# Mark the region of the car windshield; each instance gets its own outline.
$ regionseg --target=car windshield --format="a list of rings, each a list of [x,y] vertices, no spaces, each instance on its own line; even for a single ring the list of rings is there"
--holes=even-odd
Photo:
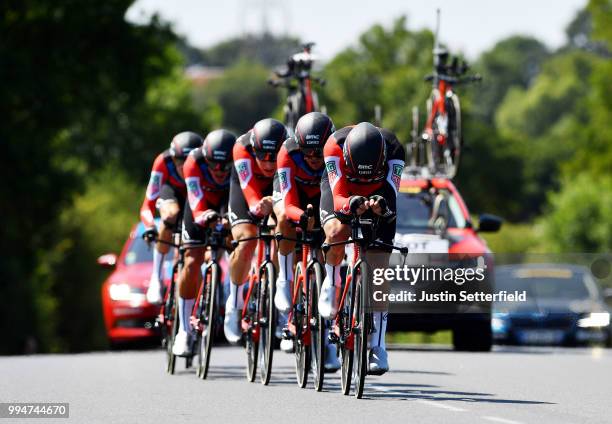
[[[546,269],[515,268],[496,272],[495,283],[496,291],[505,290],[509,292],[520,291],[526,290],[529,297],[533,299],[548,300],[558,299],[569,300],[582,300],[590,298],[590,292],[585,282],[585,273],[564,268],[554,269]]]
[[[435,196],[425,191],[415,193],[400,193],[397,198],[397,211],[401,211],[397,216],[397,226],[400,228],[429,228],[429,221],[431,217]],[[448,224],[448,228],[465,228],[466,222],[459,205],[455,197],[449,194],[444,213],[449,217]]]
[[[131,265],[139,263],[149,262],[153,262],[153,253],[154,245],[148,246],[147,244],[141,237],[137,236],[132,239],[128,250],[125,256],[124,263],[126,265]],[[173,253],[173,249],[170,249],[169,253],[164,260],[171,260]]]

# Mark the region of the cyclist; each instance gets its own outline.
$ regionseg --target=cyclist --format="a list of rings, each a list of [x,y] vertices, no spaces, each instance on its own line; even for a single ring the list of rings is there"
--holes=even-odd
[[[279,151],[277,162],[277,172],[274,179],[274,210],[278,224],[278,230],[283,236],[296,239],[295,223],[308,224],[309,228],[320,227],[318,212],[309,218],[306,208],[318,209],[320,201],[320,181],[324,171],[323,148],[326,140],[335,130],[332,120],[326,115],[319,112],[311,112],[301,117],[296,126],[295,135],[286,140]],[[288,312],[292,305],[291,288],[293,273],[295,241],[283,240],[279,244],[278,258],[279,266],[275,304],[278,310],[284,313]],[[325,366],[328,371],[336,371],[340,366],[335,350],[335,344],[329,344]],[[284,339],[281,343],[281,350],[293,351],[292,339]]]
[[[143,203],[140,210],[140,217],[146,229],[142,237],[151,242],[157,238],[164,242],[170,242],[186,198],[186,188],[183,173],[183,165],[187,156],[192,150],[201,146],[203,141],[201,136],[194,132],[186,131],[178,134],[173,138],[169,148],[158,155],[153,164],[150,178]],[[161,297],[163,277],[163,266],[164,258],[169,249],[169,245],[157,242],[153,254],[153,270],[146,296],[148,301],[155,304],[161,302]],[[158,209],[161,220],[158,231],[154,221],[155,209]]]
[[[175,338],[173,349],[173,353],[178,356],[191,356],[192,334],[190,323],[190,319],[201,279],[201,267],[205,259],[205,247],[199,247],[189,248],[189,246],[200,246],[206,242],[205,228],[216,223],[220,215],[226,211],[229,194],[229,180],[232,163],[232,152],[236,137],[231,132],[221,129],[210,132],[204,140],[202,147],[195,150],[189,155],[184,164],[184,171],[188,200],[185,204],[183,220],[182,243],[188,248],[185,252],[183,267],[177,281],[178,286],[179,330]]]
[[[273,177],[276,171],[276,157],[281,145],[288,137],[286,127],[279,121],[269,118],[258,121],[252,129],[238,138],[233,150],[234,167],[232,173],[230,186],[229,215],[233,239],[238,240],[257,235],[256,219],[272,214],[273,210],[272,199]],[[239,244],[230,256],[230,294],[226,302],[224,325],[225,336],[230,343],[237,343],[241,337],[240,322],[244,300],[240,289],[246,281],[257,242],[253,240]]]
[[[405,150],[391,131],[380,129],[369,123],[364,122],[352,127],[345,127],[335,132],[327,141],[324,148],[326,171],[321,180],[321,201],[320,212],[327,243],[346,241],[351,233],[349,223],[354,211],[356,215],[366,214],[378,220],[378,226],[375,238],[390,244],[395,236],[396,200],[405,160]],[[318,306],[322,317],[333,318],[336,314],[336,287],[340,281],[340,265],[345,253],[344,246],[336,246],[331,248],[326,256],[326,276],[322,285]],[[387,312],[375,311],[373,317],[373,330],[370,340],[370,350],[368,360],[368,373],[380,375],[389,370],[385,342]],[[388,266],[390,253],[373,250],[367,253],[373,269]]]

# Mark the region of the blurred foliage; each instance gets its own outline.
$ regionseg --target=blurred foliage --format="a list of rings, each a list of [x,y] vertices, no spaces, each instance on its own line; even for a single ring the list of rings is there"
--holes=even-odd
[[[480,235],[486,242],[490,250],[495,253],[506,254],[518,254],[530,252],[545,252],[546,250],[542,242],[542,228],[540,224],[526,223],[517,223],[505,222],[498,233],[481,233]]]
[[[276,36],[270,33],[264,33],[262,34],[251,34],[233,38],[221,42],[207,49],[200,49],[198,62],[206,66],[225,67],[231,66],[241,61],[256,63],[268,67],[280,66],[285,64],[289,56],[301,50],[300,45],[300,41],[298,38],[283,36]]]
[[[612,3],[606,0],[591,0],[587,8],[593,19],[592,37],[587,44],[599,46],[596,50],[588,49],[595,52],[595,57],[592,61],[590,74],[585,82],[588,90],[580,99],[580,111],[574,114],[579,118],[568,124],[566,134],[574,137],[574,149],[571,153],[571,157],[561,165],[562,184],[558,192],[550,193],[547,213],[542,220],[545,227],[547,243],[552,251],[571,252],[598,252],[612,250],[612,225],[610,219],[612,215],[612,129],[609,124],[612,120],[612,93],[610,76],[612,72],[611,50],[612,46]]]
[[[81,351],[107,347],[101,311],[101,282],[110,272],[95,265],[97,257],[104,253],[111,252],[118,253],[126,239],[128,230],[135,222],[135,211],[139,209],[142,193],[142,185],[135,182],[133,178],[114,164],[110,164],[88,178],[83,192],[75,196],[71,206],[61,213],[56,237],[57,243],[40,256],[39,266],[35,274],[36,279],[45,283],[47,290],[47,299],[53,299],[52,321],[42,322],[41,326],[46,326],[45,334],[54,334],[49,347],[52,351]]]
[[[529,86],[541,70],[542,62],[546,60],[549,55],[549,51],[544,44],[534,38],[522,36],[512,36],[499,42],[490,50],[483,53],[472,68],[483,76],[483,80],[477,85],[476,89],[468,91],[467,95],[473,99],[471,112],[475,118],[489,125],[493,124],[495,113],[499,105],[504,99],[508,90],[513,87],[525,89]]]
[[[323,73],[328,82],[327,86],[319,91],[320,103],[327,106],[328,112],[332,117],[337,128],[363,121],[373,121],[375,105],[382,105],[383,125],[396,131],[400,140],[407,141],[410,131],[410,117],[412,105],[418,105],[427,97],[430,87],[423,81],[423,77],[431,71],[433,36],[429,30],[414,32],[407,30],[407,18],[401,17],[395,21],[389,29],[377,24],[361,35],[357,44],[341,52],[325,66]]]
[[[594,175],[585,173],[577,176],[568,177],[564,179],[560,191],[549,196],[549,209],[546,213],[546,217],[542,219],[549,248],[554,252],[599,252],[612,250],[612,189],[612,175]]]
[[[270,71],[262,65],[255,62],[241,61],[226,70],[220,78],[212,80],[209,84],[195,89],[195,96],[203,98],[202,102],[210,107],[217,106],[221,114],[220,125],[233,131],[238,135],[242,134],[249,130],[256,121],[270,116],[278,106],[281,100],[280,92],[269,86],[266,82],[270,75]]]
[[[510,141],[515,152],[522,158],[523,186],[524,200],[530,206],[526,216],[532,217],[540,213],[546,201],[546,194],[549,190],[558,188],[559,167],[574,155],[580,143],[580,135],[582,124],[587,118],[589,111],[583,104],[591,89],[589,80],[596,57],[591,53],[579,50],[572,50],[560,55],[553,56],[543,64],[542,70],[527,89],[515,87],[509,90],[496,112],[496,122],[499,133]]]
[[[145,181],[152,157],[168,143],[173,133],[188,128],[205,130],[205,114],[192,108],[190,93],[181,76],[182,59],[175,46],[176,39],[170,27],[154,18],[146,25],[137,26],[127,23],[124,18],[132,0],[114,0],[103,2],[67,0],[59,1],[26,0],[0,3],[0,81],[0,113],[2,120],[0,139],[5,150],[0,168],[0,176],[5,183],[0,186],[0,202],[3,206],[4,221],[0,231],[0,244],[3,254],[0,265],[0,299],[10,299],[0,313],[4,323],[7,342],[0,345],[0,353],[16,353],[34,349],[34,345],[44,352],[55,348],[70,349],[87,344],[79,338],[61,338],[52,328],[62,328],[62,320],[69,317],[54,313],[61,305],[57,293],[65,293],[74,288],[98,290],[100,279],[83,280],[83,275],[92,275],[91,266],[81,275],[70,274],[71,279],[58,280],[63,271],[70,271],[72,258],[64,254],[62,247],[70,246],[76,235],[63,227],[67,223],[59,216],[73,204],[75,194],[83,191],[91,174],[111,163],[137,181]],[[87,251],[89,240],[83,240],[85,245],[71,252]],[[130,211],[134,221],[138,215],[136,208]],[[71,316],[76,326],[81,317]],[[100,308],[97,303],[94,314],[99,314]]]

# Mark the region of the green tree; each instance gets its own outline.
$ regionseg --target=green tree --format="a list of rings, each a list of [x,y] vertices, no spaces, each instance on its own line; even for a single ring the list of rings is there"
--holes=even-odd
[[[581,129],[590,112],[584,106],[591,89],[589,81],[596,58],[592,53],[577,50],[573,50],[554,56],[543,64],[541,72],[527,89],[515,87],[509,91],[496,112],[496,123],[499,133],[511,142],[514,150],[523,158],[525,189],[529,217],[539,213],[546,200],[546,192],[558,186],[558,177],[561,165],[572,157],[582,142]]]
[[[256,121],[271,116],[281,103],[280,93],[266,83],[269,76],[269,70],[260,64],[246,61],[241,61],[225,71],[223,75],[201,88],[202,92],[198,94],[204,97],[208,105],[217,105],[221,112],[221,126],[230,129],[239,135],[249,130]]]
[[[610,251],[612,247],[612,222],[610,218],[612,214],[612,175],[594,176],[588,173],[584,173],[579,175],[564,179],[560,191],[549,196],[549,211],[542,220],[546,239],[553,252],[570,252],[574,253]]]
[[[329,84],[320,92],[321,104],[325,104],[333,117],[337,127],[362,121],[372,121],[375,105],[381,105],[383,113],[383,125],[397,132],[401,140],[407,141],[410,130],[410,112],[413,105],[422,104],[427,97],[429,87],[423,81],[423,77],[430,72],[432,64],[431,50],[433,43],[433,34],[427,30],[414,32],[407,29],[407,17],[400,17],[388,29],[380,25],[375,25],[360,36],[357,44],[339,53],[324,67],[324,74]]]
[[[0,202],[3,206],[4,222],[0,230],[0,246],[3,253],[0,265],[0,299],[10,299],[2,310],[0,319],[12,324],[6,327],[5,340],[0,346],[0,353],[17,353],[22,351],[27,340],[36,339],[42,351],[57,345],[51,324],[57,300],[52,295],[60,285],[80,284],[77,280],[63,281],[41,277],[50,273],[48,263],[55,246],[62,243],[60,214],[73,203],[74,194],[84,189],[88,175],[110,162],[120,164],[143,180],[155,152],[167,143],[172,132],[178,129],[202,127],[203,117],[188,106],[188,94],[181,103],[175,93],[159,94],[156,100],[150,87],[173,73],[181,63],[174,46],[176,39],[170,28],[154,17],[149,24],[137,26],[127,23],[124,16],[132,0],[112,0],[102,3],[91,1],[28,0],[2,2],[0,6],[0,81],[0,114],[3,118],[0,134],[4,151],[0,168],[0,177],[7,183],[0,186]],[[69,267],[70,261],[60,255],[56,260]],[[163,119],[151,119],[155,112],[164,114]]]
[[[57,243],[41,255],[35,277],[47,289],[44,298],[52,303],[47,312],[50,319],[46,324],[51,342],[47,348],[52,351],[81,351],[105,348],[107,344],[103,325],[101,303],[101,283],[109,273],[96,265],[96,258],[104,253],[113,252],[118,253],[136,220],[136,212],[142,199],[142,186],[136,183],[133,178],[116,166],[110,165],[88,177],[83,192],[75,196],[71,205],[62,211],[56,233]]]
[[[471,110],[474,116],[492,126],[496,110],[504,98],[508,90],[514,87],[525,89],[531,84],[540,71],[542,63],[548,57],[549,53],[545,45],[532,37],[520,36],[513,36],[496,43],[492,49],[483,53],[474,65],[474,69],[482,75],[483,79],[476,89],[469,92],[468,96],[473,96],[473,106]]]
[[[249,35],[232,38],[221,42],[209,48],[200,50],[202,64],[209,66],[227,67],[232,66],[241,61],[251,62],[255,62],[270,68],[276,66],[285,64],[290,55],[294,54],[300,50],[300,42],[298,38],[283,36],[276,36],[270,33],[266,33],[259,35]]]

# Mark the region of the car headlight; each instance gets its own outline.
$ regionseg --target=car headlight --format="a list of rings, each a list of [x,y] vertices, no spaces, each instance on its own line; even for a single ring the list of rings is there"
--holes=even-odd
[[[607,312],[598,312],[596,313],[591,313],[583,318],[579,319],[577,325],[582,328],[593,327],[605,327],[610,325],[610,314]]]
[[[497,333],[505,332],[507,328],[507,323],[504,315],[498,314],[494,314],[491,319],[491,327],[493,332],[499,332]]]
[[[110,285],[109,290],[109,294],[111,299],[117,301],[127,301],[131,300],[131,288],[128,284],[124,283],[119,283],[117,284],[115,283]]]

